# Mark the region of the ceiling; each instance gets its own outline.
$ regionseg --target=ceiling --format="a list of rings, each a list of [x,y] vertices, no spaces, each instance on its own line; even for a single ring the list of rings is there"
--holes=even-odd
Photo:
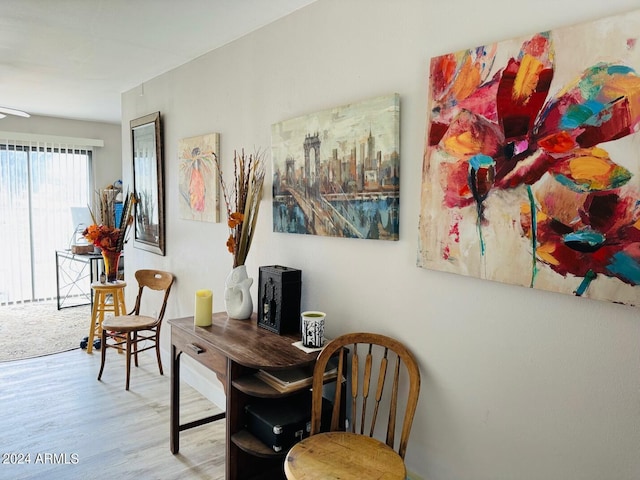
[[[121,121],[121,94],[153,78],[293,12],[316,0],[2,0],[0,11],[0,106],[22,110],[34,115],[116,123]]]

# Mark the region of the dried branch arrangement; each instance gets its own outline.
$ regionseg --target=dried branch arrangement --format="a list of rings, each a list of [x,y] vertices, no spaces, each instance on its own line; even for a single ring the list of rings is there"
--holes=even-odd
[[[229,189],[224,180],[220,163],[218,157],[214,156],[219,175],[219,179],[226,207],[230,234],[227,241],[227,248],[233,256],[233,267],[244,265],[252,243],[261,200],[263,194],[264,174],[264,152],[259,150],[247,156],[242,148],[240,155],[234,150],[234,179],[233,188]]]

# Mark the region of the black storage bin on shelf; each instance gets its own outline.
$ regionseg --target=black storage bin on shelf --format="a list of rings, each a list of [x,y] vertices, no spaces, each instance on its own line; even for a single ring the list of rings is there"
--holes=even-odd
[[[301,271],[297,269],[277,265],[272,266],[264,266],[259,268],[258,321],[258,326],[275,333],[280,334],[295,333],[300,331]]]
[[[245,405],[246,425],[247,430],[275,452],[286,452],[296,443],[309,436],[311,428],[311,401],[310,392],[307,392],[280,399],[265,399],[258,403]],[[331,423],[332,403],[324,397],[322,402],[321,431],[328,431]]]

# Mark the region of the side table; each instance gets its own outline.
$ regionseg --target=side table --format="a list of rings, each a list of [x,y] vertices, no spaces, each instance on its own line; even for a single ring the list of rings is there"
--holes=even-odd
[[[301,338],[298,332],[280,335],[259,327],[257,323],[257,314],[253,314],[250,320],[231,320],[225,312],[217,312],[212,314],[212,325],[205,327],[195,326],[193,317],[170,319],[172,352],[170,416],[170,451],[176,455],[179,451],[179,436],[182,431],[224,418],[226,423],[225,480],[283,479],[284,452],[277,452],[254,436],[246,428],[245,406],[252,403],[288,397],[305,389],[283,393],[273,388],[255,376],[258,370],[277,371],[306,367],[312,368],[319,352],[306,353],[292,345]],[[180,424],[180,362],[183,355],[214,372],[224,387],[226,395],[226,409],[224,413]]]
[[[126,311],[124,293],[124,289],[126,286],[126,282],[121,281],[117,281],[113,283],[105,283],[95,282],[90,285],[94,293],[94,300],[88,338],[87,353],[92,353],[94,338],[101,338],[102,328],[105,313],[113,313],[114,316],[125,315]],[[111,303],[106,302],[110,295],[112,299]]]
[[[93,293],[90,288],[90,284],[98,280],[102,258],[102,254],[75,254],[67,250],[55,251],[56,259],[56,271],[57,305],[58,310],[82,305],[93,304]]]

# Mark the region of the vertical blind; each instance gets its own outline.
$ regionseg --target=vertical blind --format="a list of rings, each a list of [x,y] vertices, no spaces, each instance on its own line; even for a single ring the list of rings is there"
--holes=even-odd
[[[57,297],[55,251],[68,249],[74,237],[75,227],[72,222],[71,207],[85,207],[90,204],[93,187],[91,169],[92,147],[45,140],[3,140],[0,136],[0,256],[0,305],[53,299]]]

